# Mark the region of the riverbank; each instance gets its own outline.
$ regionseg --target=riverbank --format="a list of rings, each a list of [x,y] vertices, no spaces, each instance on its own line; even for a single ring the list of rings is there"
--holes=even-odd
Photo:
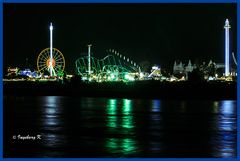
[[[214,81],[210,82],[191,82],[187,81],[177,82],[170,82],[148,81],[122,82],[114,82],[94,83],[74,82],[62,84],[59,82],[41,82],[24,81],[20,82],[3,82],[3,95],[28,95],[32,96],[41,95],[57,95],[70,96],[93,97],[111,97],[134,98],[149,98],[172,99],[220,99],[228,99],[237,100],[237,82],[218,82]]]

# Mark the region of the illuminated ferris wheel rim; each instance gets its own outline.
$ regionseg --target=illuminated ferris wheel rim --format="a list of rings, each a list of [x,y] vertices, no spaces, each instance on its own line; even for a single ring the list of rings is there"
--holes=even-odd
[[[50,55],[50,48],[44,48],[46,49],[42,50],[38,56],[37,61],[37,68],[39,73],[43,73],[46,70],[50,71],[49,70],[51,67],[54,70],[55,74],[53,75],[57,75],[56,72],[60,72],[58,71],[62,70],[62,72],[65,68],[65,59],[61,51],[56,48],[52,48],[53,53],[53,57],[51,62]]]

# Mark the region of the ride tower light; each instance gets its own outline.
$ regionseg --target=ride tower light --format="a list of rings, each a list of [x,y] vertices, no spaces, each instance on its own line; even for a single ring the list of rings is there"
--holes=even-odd
[[[50,71],[50,75],[52,78],[53,68],[53,62],[52,64],[53,59],[52,50],[53,50],[52,45],[52,39],[53,27],[51,22],[50,24],[50,28],[49,26],[50,32],[50,58],[49,65]]]
[[[88,69],[89,79],[90,81],[91,67],[91,45],[92,47],[91,43],[89,46],[88,44]]]
[[[229,68],[229,30],[231,27],[229,23],[229,21],[230,20],[226,19],[224,29],[225,27],[225,76],[229,76],[230,73]]]

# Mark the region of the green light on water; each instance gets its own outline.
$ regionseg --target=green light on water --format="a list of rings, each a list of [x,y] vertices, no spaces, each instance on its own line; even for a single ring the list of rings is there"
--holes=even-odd
[[[125,116],[122,118],[122,122],[121,127],[125,128],[130,129],[134,128],[133,121],[133,116]]]
[[[117,111],[117,100],[115,99],[109,99],[107,105],[107,127],[116,128],[117,126],[117,115],[116,117]]]
[[[125,138],[124,140],[123,138],[122,144],[122,148],[125,154],[131,154],[135,153],[137,148],[136,145],[136,141],[130,138]]]
[[[134,127],[133,123],[132,108],[132,104],[131,100],[125,99],[123,101],[123,109],[122,113],[123,113],[122,121],[122,125],[120,125],[124,128],[126,128],[130,129]]]
[[[125,99],[123,101],[123,114],[125,115],[129,115],[131,112],[132,108],[132,104],[131,100]]]
[[[112,128],[117,128],[117,117],[115,116],[108,116],[107,123],[107,127]]]
[[[118,152],[118,147],[119,149],[118,143],[118,139],[114,138],[109,138],[111,139],[108,139],[106,143],[106,149],[107,147],[108,151],[112,151],[110,152],[114,153]]]
[[[126,157],[130,155],[136,154],[138,152],[137,141],[131,137],[133,135],[134,131],[134,124],[132,112],[133,105],[132,104],[132,100],[124,99],[122,100],[122,104],[118,104],[116,99],[109,99],[107,105],[107,124],[108,132],[112,134],[116,134],[117,137],[110,138],[106,139],[105,146],[106,150],[110,153],[114,155]],[[124,134],[120,137],[119,138],[119,134]],[[118,110],[117,108],[119,108],[119,112]]]
[[[116,115],[117,105],[117,100],[115,99],[109,99],[107,106],[108,111],[107,114],[110,115]]]
[[[106,141],[106,146],[107,150],[111,153],[118,153],[124,155],[135,154],[137,151],[137,147],[136,140],[135,140],[131,138],[111,138]]]

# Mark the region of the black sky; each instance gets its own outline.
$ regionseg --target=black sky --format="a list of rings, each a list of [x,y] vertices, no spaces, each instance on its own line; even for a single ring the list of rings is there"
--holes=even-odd
[[[93,44],[92,51],[95,57],[100,58],[106,55],[106,49],[114,48],[122,54],[139,63],[143,61],[148,61],[152,64],[157,64],[164,68],[171,68],[175,60],[182,60],[185,64],[190,58],[194,63],[196,60],[208,62],[210,59],[222,63],[224,60],[224,22],[227,17],[230,21],[231,29],[230,34],[231,48],[230,50],[236,53],[237,43],[237,26],[237,5],[232,3],[210,4],[165,4],[161,3],[149,4],[67,4],[4,4],[4,67],[9,66],[17,66],[24,67],[27,57],[33,68],[36,68],[37,57],[41,51],[49,46],[49,23],[53,21],[54,29],[53,35],[54,41],[54,47],[58,48],[63,54],[66,60],[66,71],[74,71],[75,61],[82,53],[87,52],[87,44]]]

